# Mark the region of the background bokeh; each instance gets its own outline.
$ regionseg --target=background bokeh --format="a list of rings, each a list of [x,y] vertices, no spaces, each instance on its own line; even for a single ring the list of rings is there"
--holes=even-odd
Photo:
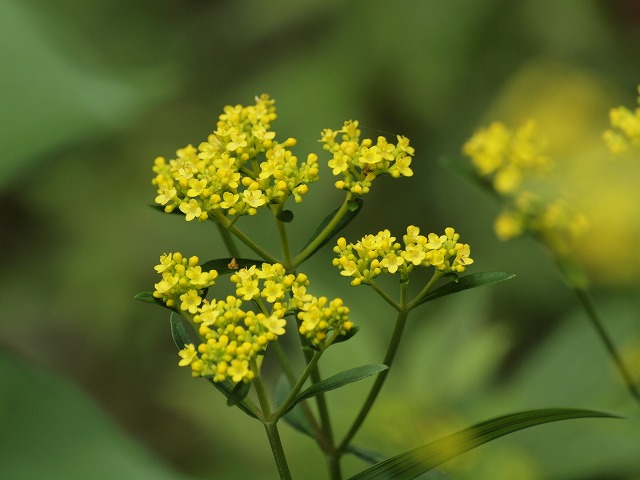
[[[178,367],[165,311],[132,300],[135,293],[152,289],[159,254],[177,250],[206,259],[227,255],[214,227],[153,212],[152,161],[158,155],[171,157],[177,148],[205,140],[224,104],[251,103],[254,95],[266,92],[277,100],[279,117],[274,126],[279,138],[296,137],[299,156],[322,151],[317,139],[322,128],[339,128],[345,119],[359,119],[366,136],[405,134],[416,148],[413,178],[378,180],[360,215],[344,232],[350,240],[387,227],[399,236],[408,223],[436,233],[451,224],[472,247],[473,271],[503,270],[518,274],[512,282],[437,301],[416,312],[386,390],[356,441],[390,455],[498,414],[537,407],[570,406],[626,413],[630,421],[582,420],[540,427],[493,442],[441,467],[454,479],[640,479],[640,426],[638,413],[595,335],[544,251],[528,238],[500,244],[493,235],[492,222],[500,207],[489,197],[438,162],[442,156],[461,162],[461,145],[478,126],[495,119],[515,124],[534,116],[566,173],[566,188],[578,196],[593,218],[593,229],[579,250],[592,278],[594,297],[609,329],[640,376],[640,269],[639,162],[611,162],[599,141],[610,107],[623,104],[633,108],[640,74],[640,4],[633,0],[337,1],[85,0],[3,0],[0,4],[0,102],[4,119],[0,133],[0,305],[0,477],[9,479],[144,478],[275,478],[273,462],[261,427],[230,408],[213,388]],[[344,297],[361,329],[357,337],[331,351],[322,369],[327,373],[381,359],[394,314],[366,288],[351,289],[330,265],[330,251],[315,256],[307,265],[315,293]],[[327,169],[296,211],[291,235],[299,245],[340,198]],[[323,460],[310,441],[285,427],[281,428],[295,478],[325,479]],[[330,406],[340,425],[351,418],[368,382],[331,393]],[[241,220],[242,228],[275,245],[273,226],[261,217]],[[344,464],[350,473],[365,467],[353,458]]]

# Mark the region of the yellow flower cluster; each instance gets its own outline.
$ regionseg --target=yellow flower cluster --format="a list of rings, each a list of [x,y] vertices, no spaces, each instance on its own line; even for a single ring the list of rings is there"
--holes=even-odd
[[[478,175],[491,181],[494,189],[501,194],[511,194],[519,189],[525,176],[534,173],[543,173],[553,169],[554,161],[545,153],[546,147],[545,142],[536,137],[536,127],[534,121],[529,121],[513,132],[501,122],[494,122],[486,128],[478,131],[463,146],[464,153],[470,157]]]
[[[322,347],[331,331],[336,335],[346,335],[353,325],[348,319],[349,309],[342,304],[342,300],[336,298],[330,302],[324,297],[317,298],[307,293],[308,279],[304,274],[286,274],[283,265],[263,263],[261,267],[252,266],[238,270],[229,277],[235,288],[236,296],[230,295],[223,299],[202,299],[204,289],[212,286],[218,275],[216,271],[202,272],[196,256],[186,260],[179,252],[162,256],[156,269],[164,277],[155,287],[154,297],[160,299],[168,306],[177,310],[194,325],[200,340],[199,345],[188,344],[180,352],[179,366],[190,366],[193,376],[211,378],[215,381],[250,382],[256,374],[257,358],[266,348],[268,344],[285,334],[286,315],[298,311],[300,333],[306,337],[316,346]]]
[[[298,314],[298,318],[300,322],[299,332],[317,347],[321,347],[328,339],[328,335],[331,331],[343,336],[348,334],[353,325],[348,316],[350,312],[349,308],[343,305],[343,301],[339,298],[330,301],[325,297],[315,297],[309,296],[301,306],[301,310]]]
[[[534,123],[529,121],[513,132],[500,122],[495,122],[487,128],[479,130],[466,142],[463,148],[464,153],[470,157],[478,175],[491,180],[493,188],[505,201],[504,209],[494,222],[494,228],[498,237],[503,240],[517,237],[527,230],[541,240],[555,253],[563,255],[567,254],[576,242],[588,229],[588,222],[586,216],[560,197],[537,194],[530,190],[531,185],[530,177],[552,172],[556,165],[546,153],[546,144],[536,136]]]
[[[180,252],[165,254],[160,257],[160,264],[154,267],[156,271],[162,275],[162,280],[155,285],[154,297],[159,299],[169,307],[194,313],[201,300],[204,290],[214,285],[218,273],[214,270],[204,272],[198,264],[199,260],[196,256],[185,258]]]
[[[526,230],[531,231],[556,253],[562,255],[568,254],[576,240],[582,236],[589,228],[589,222],[586,216],[560,197],[546,202],[542,197],[526,190],[515,198],[512,206],[504,209],[495,221],[495,231],[499,239],[507,240],[518,236]]]
[[[275,139],[275,132],[270,130],[270,123],[277,117],[273,100],[263,93],[252,106],[226,106],[218,121],[216,130],[196,148],[189,145],[177,151],[175,158],[168,161],[161,157],[156,158],[153,169],[156,175],[152,182],[157,188],[156,203],[163,206],[168,214],[177,208],[184,214],[187,221],[195,220],[204,221],[217,209],[229,216],[254,215],[259,207],[282,203],[292,195],[297,203],[308,190],[307,184],[318,180],[317,154],[308,154],[307,161],[298,165],[298,160],[289,149],[297,143],[292,137],[280,144]]]
[[[640,151],[640,107],[636,108],[633,112],[623,106],[615,108],[611,109],[609,115],[612,129],[606,130],[603,135],[604,140],[611,152],[616,155],[622,155],[634,151]],[[640,94],[640,84],[637,89]],[[638,96],[638,102],[640,105],[640,96]]]
[[[387,174],[395,178],[402,176],[408,177],[414,175],[410,166],[414,150],[409,144],[409,139],[403,136],[397,136],[397,144],[388,143],[384,136],[378,136],[375,145],[371,139],[360,140],[361,131],[359,130],[357,121],[350,120],[345,122],[343,128],[338,130],[325,129],[322,133],[323,148],[334,156],[328,163],[334,176],[340,176],[344,177],[335,183],[336,188],[346,190],[358,195],[363,195],[369,192],[372,183],[378,175]]]
[[[354,277],[350,284],[354,286],[368,283],[383,272],[394,273],[398,272],[403,276],[407,276],[416,266],[433,267],[439,271],[461,273],[465,271],[467,266],[475,262],[470,256],[470,245],[458,243],[460,236],[452,227],[446,228],[443,236],[431,233],[426,236],[421,235],[418,226],[408,226],[406,234],[403,238],[404,248],[388,230],[382,231],[375,235],[367,235],[354,244],[347,244],[344,237],[340,238],[333,250],[339,256],[333,260],[333,265],[339,268],[343,276]]]

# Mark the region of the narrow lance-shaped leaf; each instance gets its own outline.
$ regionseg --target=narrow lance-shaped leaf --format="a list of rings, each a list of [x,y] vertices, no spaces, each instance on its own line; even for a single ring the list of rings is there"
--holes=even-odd
[[[134,299],[147,303],[154,304],[167,308],[163,301],[159,299],[155,297],[154,297],[152,292],[142,292],[136,295],[135,295]]]
[[[480,272],[461,277],[457,279],[431,291],[421,299],[418,305],[435,299],[462,291],[487,285],[498,283],[513,278],[515,274],[504,272]]]
[[[468,451],[483,444],[508,434],[534,426],[557,421],[582,418],[620,418],[611,414],[589,410],[571,409],[543,409],[527,411],[506,415],[480,423],[456,433],[390,458],[369,468],[354,476],[349,480],[380,480],[393,478],[395,480],[411,480],[433,469],[439,465]]]
[[[227,398],[227,406],[231,407],[238,404],[244,400],[249,393],[251,387],[251,383],[240,382],[236,384]]]
[[[339,232],[345,227],[357,216],[363,205],[363,200],[357,196],[356,198],[350,201],[347,212],[327,235],[324,241],[319,244],[308,256],[309,257],[315,253],[319,249],[327,243]],[[314,240],[318,237],[318,236],[334,218],[340,209],[338,207],[325,217],[314,231],[303,249],[307,247]]]
[[[386,370],[388,367],[382,364],[369,364],[344,371],[334,375],[314,384],[302,392],[298,394],[292,403],[284,413],[288,412],[297,404],[302,401],[324,392],[336,389],[348,384],[353,383]]]
[[[170,317],[171,334],[175,344],[179,350],[184,349],[186,345],[194,343],[191,337],[185,328],[184,323],[181,316],[177,313],[173,312]]]

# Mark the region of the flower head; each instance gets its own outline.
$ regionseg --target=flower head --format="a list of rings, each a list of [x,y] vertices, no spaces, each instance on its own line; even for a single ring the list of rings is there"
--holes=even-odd
[[[462,273],[473,261],[470,257],[470,248],[468,244],[462,244],[458,242],[460,235],[452,228],[448,227],[443,235],[438,235],[431,233],[426,237],[422,236],[418,227],[412,225],[407,227],[406,233],[403,237],[404,246],[397,242],[387,229],[375,235],[367,235],[354,244],[347,244],[346,238],[340,238],[333,250],[338,255],[333,261],[333,265],[339,268],[341,275],[351,277],[353,286],[369,283],[376,277],[384,272],[393,274],[398,273],[405,276],[416,267],[434,267],[439,271]]]
[[[157,189],[156,203],[163,206],[166,212],[181,211],[187,221],[204,221],[213,215],[254,215],[258,209],[273,203],[282,203],[292,195],[297,203],[308,190],[307,184],[318,180],[317,156],[311,153],[305,162],[299,162],[290,150],[296,143],[295,139],[288,139],[281,143],[275,140],[275,132],[271,130],[271,123],[276,117],[274,100],[263,94],[250,106],[227,106],[219,117],[215,130],[197,148],[190,145],[177,151],[175,158],[168,161],[161,157],[156,158],[153,169],[155,176],[152,183]]]
[[[611,129],[606,130],[603,134],[603,138],[609,149],[613,154],[619,156],[634,152],[637,154],[640,150],[640,106],[632,111],[623,106],[610,109],[609,117]],[[640,84],[638,87],[638,102],[640,105]]]
[[[397,145],[388,142],[385,137],[379,136],[375,142],[371,139],[360,140],[361,132],[357,121],[350,120],[345,122],[342,129],[337,131],[326,129],[322,132],[320,141],[324,143],[323,148],[333,155],[328,164],[332,171],[333,175],[342,177],[335,184],[337,188],[346,190],[359,196],[368,193],[373,182],[377,176],[387,174],[395,178],[402,176],[412,176],[413,172],[410,167],[414,149],[409,146],[409,139],[399,136]]]
[[[203,271],[196,257],[185,258],[181,253],[164,254],[155,268],[162,277],[153,295],[190,322],[198,333],[199,343],[186,345],[179,353],[180,358],[179,365],[191,368],[193,376],[210,378],[214,381],[250,382],[258,372],[259,364],[256,357],[263,353],[269,344],[285,334],[287,325],[286,316],[294,313],[298,316],[300,333],[307,337],[315,346],[322,347],[331,338],[347,334],[352,327],[348,317],[349,310],[339,298],[329,302],[325,297],[317,298],[307,293],[308,279],[304,274],[287,274],[282,265],[265,263],[240,269],[228,278],[236,289],[236,296],[231,295],[221,298],[208,300],[204,298],[205,290],[212,286],[218,275],[215,270]]]

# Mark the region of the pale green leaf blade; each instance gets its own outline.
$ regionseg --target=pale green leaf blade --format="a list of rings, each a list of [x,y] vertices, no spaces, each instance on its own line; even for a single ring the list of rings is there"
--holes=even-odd
[[[158,305],[163,307],[167,307],[166,306],[160,299],[154,297],[152,292],[142,292],[136,295],[135,295],[134,299],[147,303]]]
[[[184,349],[186,345],[194,343],[186,329],[182,320],[181,316],[175,312],[172,312],[170,318],[171,334],[175,344],[179,350]]]
[[[612,414],[590,410],[572,409],[540,409],[520,412],[506,415],[482,422],[473,426],[390,458],[352,477],[351,480],[380,480],[393,478],[395,480],[408,480],[416,478],[443,463],[485,443],[511,433],[541,424],[565,420],[583,418],[620,418]]]
[[[466,290],[497,283],[505,281],[515,277],[515,274],[504,272],[480,272],[464,276],[457,279],[431,291],[420,300],[419,304],[421,304],[445,296],[460,292]]]
[[[336,389],[348,384],[359,381],[388,369],[387,365],[379,364],[368,364],[341,372],[314,384],[299,394],[286,411],[287,412],[297,404],[302,401],[322,393]]]

